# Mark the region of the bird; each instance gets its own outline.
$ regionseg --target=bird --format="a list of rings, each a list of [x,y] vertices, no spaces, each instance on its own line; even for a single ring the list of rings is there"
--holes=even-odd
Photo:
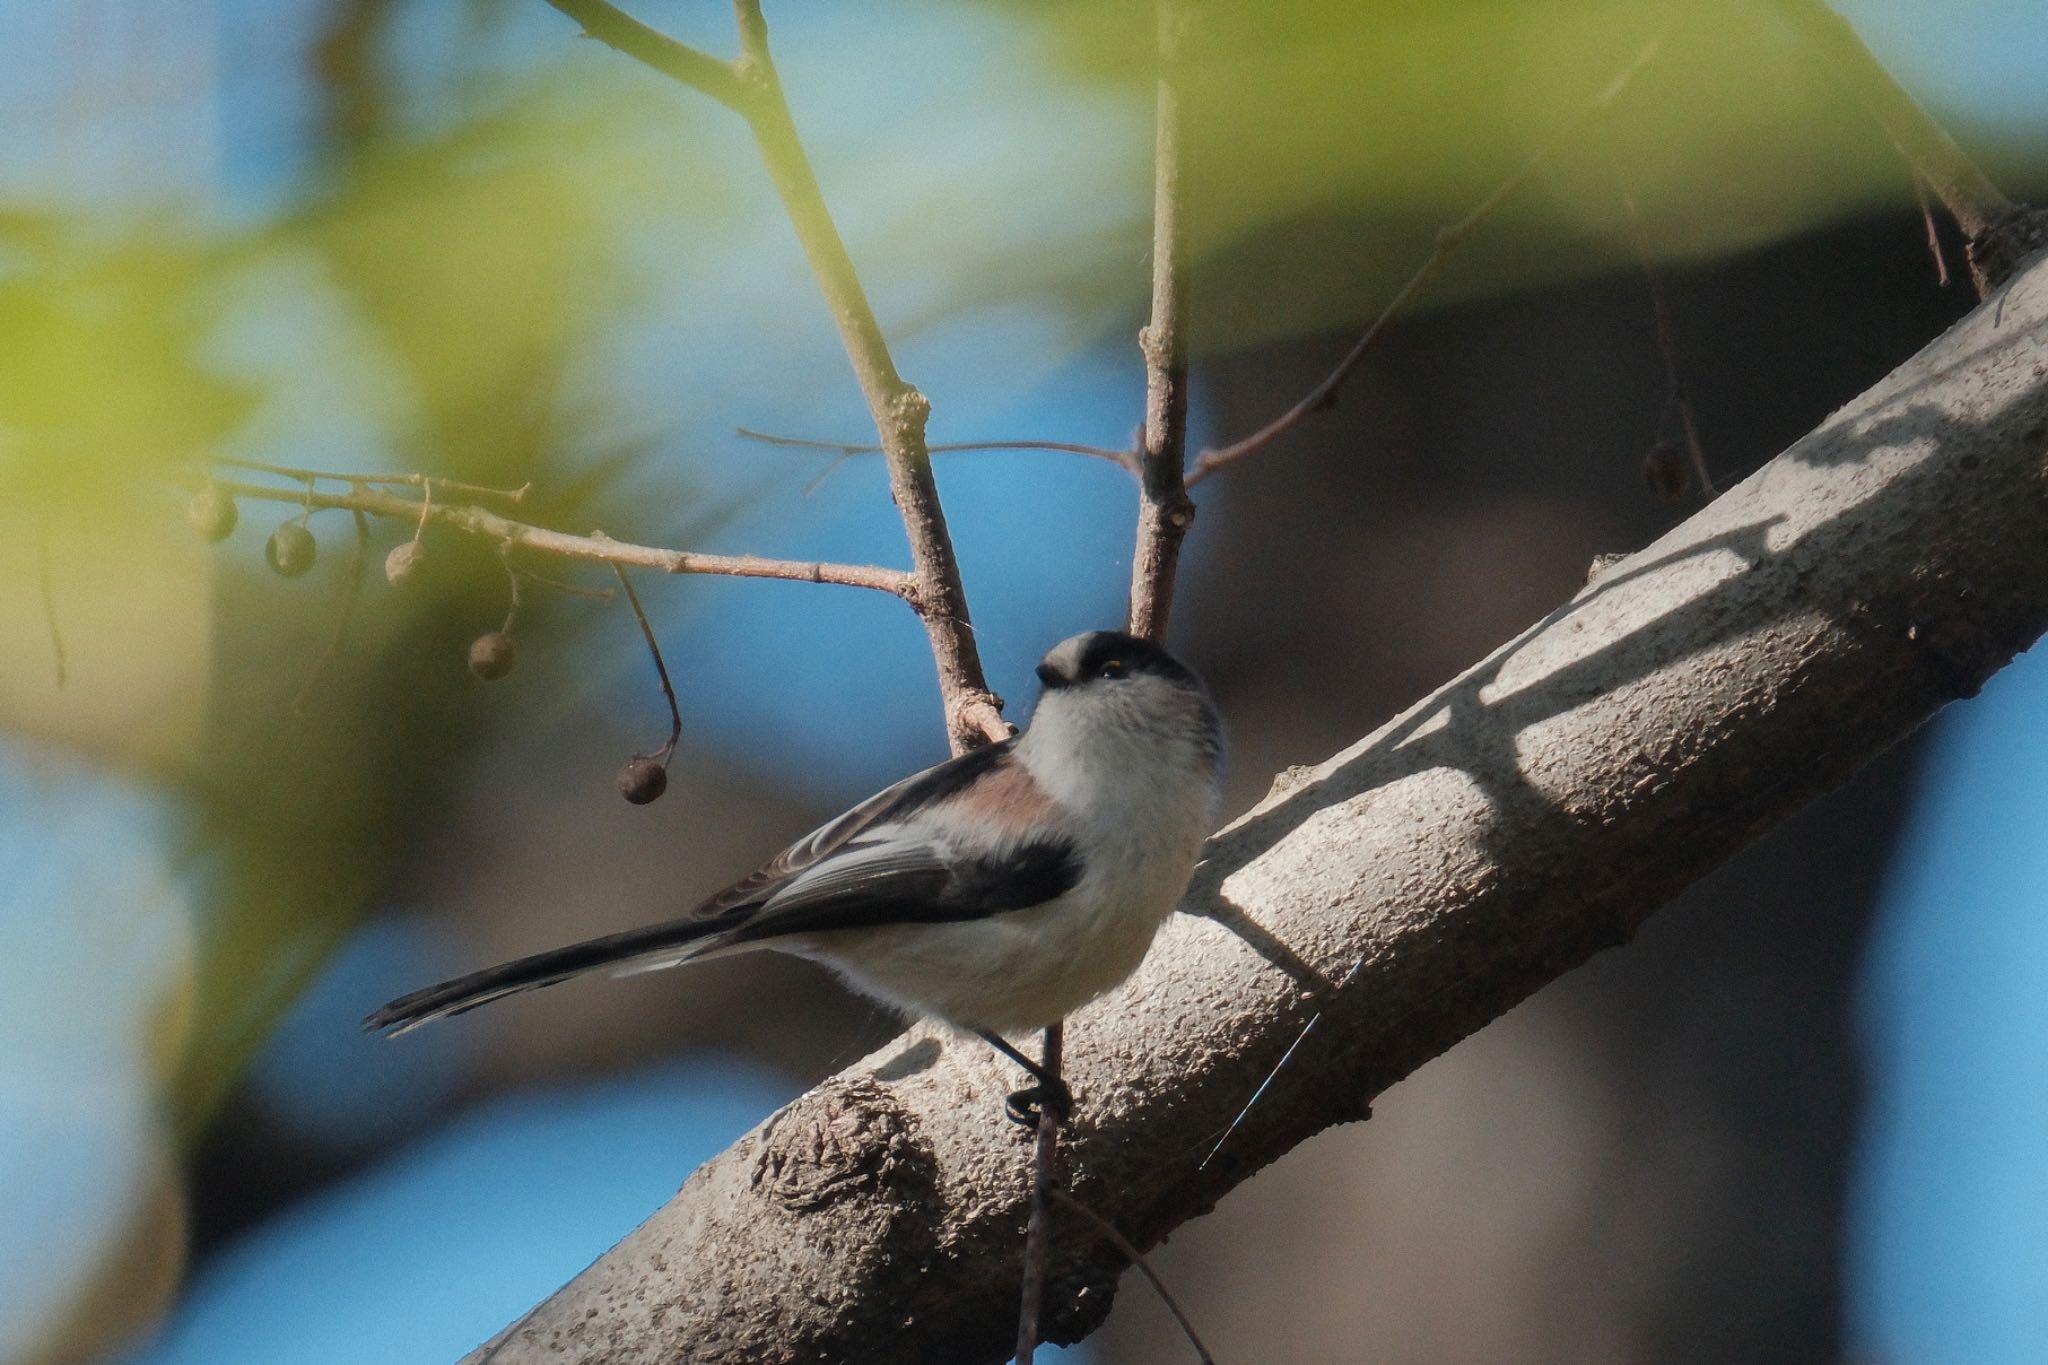
[[[782,850],[756,871],[676,918],[520,958],[403,995],[366,1016],[364,1027],[394,1036],[507,996],[591,973],[633,974],[756,949],[773,949],[821,962],[857,991],[910,1014],[930,1017],[984,1040],[1026,1071],[1036,1083],[1009,1096],[1005,1109],[1018,1123],[1034,1123],[1040,1107],[1072,1108],[1066,1085],[1003,1036],[1048,1027],[1130,977],[1184,893],[1217,813],[1224,744],[1222,720],[1202,679],[1159,645],[1121,631],[1096,629],[1055,644],[1035,667],[1042,688],[1028,727],[1012,737],[953,757],[883,789]]]

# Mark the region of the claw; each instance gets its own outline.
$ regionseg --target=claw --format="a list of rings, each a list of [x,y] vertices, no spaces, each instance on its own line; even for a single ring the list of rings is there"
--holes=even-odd
[[[1062,1123],[1072,1114],[1074,1100],[1070,1089],[1062,1080],[1032,1085],[1011,1093],[1005,1100],[1005,1115],[1013,1122],[1034,1131],[1038,1126],[1042,1112],[1049,1110]]]

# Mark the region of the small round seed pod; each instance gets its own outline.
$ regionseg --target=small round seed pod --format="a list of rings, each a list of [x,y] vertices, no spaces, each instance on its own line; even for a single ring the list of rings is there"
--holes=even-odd
[[[419,540],[408,540],[394,547],[385,558],[384,569],[388,583],[393,587],[400,587],[413,575],[424,555],[424,546]]]
[[[195,533],[208,542],[217,543],[228,538],[238,523],[238,509],[233,497],[216,484],[209,483],[194,495],[188,506],[188,520]]]
[[[289,578],[301,576],[313,566],[316,556],[316,542],[310,531],[298,521],[288,521],[272,533],[266,544],[266,559],[272,569],[280,575]]]
[[[476,637],[469,650],[468,663],[472,672],[483,680],[494,681],[505,677],[514,667],[517,657],[517,645],[510,635],[501,631],[495,631]]]
[[[644,757],[634,757],[619,771],[616,784],[622,796],[629,802],[636,805],[644,805],[661,797],[666,790],[667,776],[665,767],[653,759]]]

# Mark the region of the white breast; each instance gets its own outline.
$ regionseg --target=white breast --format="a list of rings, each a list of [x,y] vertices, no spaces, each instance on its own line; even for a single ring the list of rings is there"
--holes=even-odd
[[[1154,937],[1183,894],[1214,814],[1216,755],[1200,736],[1099,723],[1101,716],[1082,707],[1067,715],[1049,695],[1015,754],[1060,805],[1063,824],[1083,846],[1083,875],[1071,891],[1042,905],[966,922],[888,926],[817,937],[789,947],[834,966],[856,988],[910,1010],[972,1029],[1009,1033],[1045,1027],[1119,984],[1137,968]]]

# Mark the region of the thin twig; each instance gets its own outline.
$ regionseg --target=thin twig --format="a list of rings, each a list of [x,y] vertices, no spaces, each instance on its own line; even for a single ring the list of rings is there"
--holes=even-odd
[[[1041,1103],[1033,1150],[1033,1177],[1031,1209],[1027,1226],[1015,1365],[1032,1365],[1048,1274],[1051,1228],[1051,1201],[1058,1179],[1056,1166],[1061,1115],[1058,1106],[1048,1100]],[[1056,1084],[1063,1079],[1063,1024],[1055,1023],[1043,1032],[1042,1069],[1046,1085]]]
[[[1164,636],[1172,604],[1180,547],[1196,510],[1183,485],[1188,398],[1187,285],[1183,251],[1180,81],[1188,16],[1177,0],[1160,0],[1156,7],[1157,41],[1152,312],[1138,339],[1147,374],[1145,421],[1137,447],[1141,491],[1127,622],[1132,633],[1156,640]],[[1033,1157],[1033,1197],[1027,1230],[1016,1365],[1031,1365],[1050,1259],[1051,1200],[1059,1195],[1058,1152],[1059,1118],[1050,1106],[1041,1111]],[[1055,1078],[1060,1075],[1064,1026],[1057,1023],[1045,1031],[1044,1069]]]
[[[372,488],[359,488],[346,493],[282,489],[251,483],[223,482],[219,486],[231,496],[289,502],[312,508],[345,508],[411,522],[430,520],[512,547],[568,559],[654,569],[669,573],[705,574],[837,584],[886,592],[916,604],[917,586],[909,572],[876,566],[776,559],[750,555],[719,555],[652,547],[615,540],[598,531],[584,537],[518,522],[472,505],[425,503]]]
[[[651,655],[671,714],[671,730],[667,742],[657,754],[635,754],[634,758],[656,758],[665,766],[674,753],[682,728],[679,708],[670,675],[656,637],[635,589],[622,568],[615,563],[612,568],[627,598]]]
[[[807,481],[800,490],[800,496],[810,498],[825,482],[836,471],[852,456],[845,454],[840,454],[825,465],[817,474]]]
[[[1147,374],[1145,419],[1137,455],[1141,490],[1127,622],[1132,633],[1156,640],[1164,636],[1173,598],[1180,547],[1196,511],[1183,485],[1187,415],[1188,346],[1185,325],[1188,289],[1183,261],[1180,79],[1187,15],[1176,0],[1159,0],[1156,8],[1157,44],[1152,312],[1138,339]],[[1050,1104],[1041,1109],[1033,1155],[1032,1206],[1027,1228],[1016,1365],[1031,1365],[1048,1273],[1051,1236],[1051,1200],[1059,1194],[1058,1149],[1060,1118]],[[1044,1069],[1055,1079],[1062,1073],[1063,1024],[1055,1023],[1044,1032]]]
[[[916,589],[912,602],[923,620],[939,677],[951,747],[958,752],[1009,734],[998,700],[985,683],[960,570],[932,473],[925,432],[930,402],[901,376],[854,265],[828,209],[784,95],[758,0],[733,0],[743,53],[734,67],[749,95],[740,106],[830,311],[877,430],[890,474],[891,491],[909,539]]]
[[[523,605],[522,575],[510,562],[510,544],[502,543],[497,547],[501,566],[508,576],[508,610],[499,629],[500,634],[510,636],[519,612]]]
[[[1647,43],[1621,72],[1514,173],[1488,194],[1466,217],[1438,232],[1431,252],[1331,372],[1302,399],[1261,428],[1232,444],[1203,451],[1190,469],[1186,481],[1191,487],[1221,468],[1252,453],[1298,425],[1306,416],[1333,405],[1344,382],[1387,333],[1390,323],[1420,295],[1452,253],[1516,191],[1596,118],[1611,109],[1638,73],[1658,54],[1664,40],[1661,34]]]
[[[1917,205],[1922,218],[1927,248],[1936,268],[1938,287],[1946,288],[1951,281],[1936,222],[1926,191],[1926,182],[1916,169],[1909,168]]]
[[[1633,196],[1623,195],[1633,243],[1651,306],[1657,345],[1666,376],[1666,399],[1660,419],[1660,443],[1674,417],[1679,425],[1697,486],[1702,496],[1711,500],[1717,492],[1707,465],[1690,401],[1683,385],[1668,304],[1652,260],[1647,233]]]
[[[950,745],[956,753],[1011,732],[984,678],[962,579],[932,474],[924,432],[930,403],[902,379],[847,249],[832,219],[784,95],[758,0],[733,0],[742,54],[730,65],[666,36],[601,0],[548,0],[603,42],[732,108],[746,120],[833,319],[877,430],[890,473],[891,489],[910,543],[912,589],[904,593],[925,626],[939,681]]]
[[[1031,450],[1073,453],[1114,463],[1127,470],[1134,470],[1136,462],[1131,451],[1082,443],[1045,440],[1024,439],[937,443],[928,444],[926,448],[930,454],[984,451]],[[883,447],[876,443],[853,443],[778,435],[741,426],[734,429],[740,437],[770,445],[833,452],[845,456],[883,452]]]
[[[1050,1192],[1053,1198],[1088,1222],[1142,1273],[1179,1325],[1203,1365],[1216,1365],[1214,1358],[1198,1335],[1190,1319],[1144,1255],[1115,1225],[1064,1189],[1055,1188]]]
[[[420,487],[430,502],[433,490],[500,499],[516,503],[523,501],[531,490],[531,481],[512,490],[479,485],[418,473],[381,474],[320,471],[226,456],[212,456],[209,462],[214,465],[270,474],[306,483],[322,481],[358,486],[407,486]]]
[[[629,16],[612,5],[591,0],[547,0],[550,5],[579,23],[587,35],[738,112],[745,113],[749,94],[735,65],[689,46]]]
[[[1875,117],[1895,147],[1944,204],[1968,238],[1978,241],[2011,217],[2020,209],[1989,180],[1944,128],[1940,126],[1869,50],[1848,20],[1820,0],[1768,0],[1771,8],[1822,57],[1871,115]]]
[[[2048,247],[2048,214],[2011,200],[2000,191],[1950,136],[1872,54],[1849,23],[1819,0],[1771,0],[1781,18],[1811,44],[1883,128],[1890,141],[1954,217],[1965,238],[1965,255],[1978,296],[1986,299],[2034,253]]]
[[[1157,72],[1155,84],[1155,169],[1151,316],[1138,338],[1147,376],[1145,419],[1140,450],[1141,489],[1128,612],[1129,630],[1142,637],[1163,640],[1171,610],[1181,546],[1196,513],[1185,489],[1184,474],[1188,403],[1188,280],[1184,264],[1180,83],[1188,14],[1176,0],[1160,0],[1157,9]]]
[[[304,715],[306,700],[344,643],[354,609],[359,599],[367,557],[370,534],[367,518],[362,509],[352,509],[358,539],[351,555],[342,602],[329,638],[294,696],[291,709],[295,715]]]

